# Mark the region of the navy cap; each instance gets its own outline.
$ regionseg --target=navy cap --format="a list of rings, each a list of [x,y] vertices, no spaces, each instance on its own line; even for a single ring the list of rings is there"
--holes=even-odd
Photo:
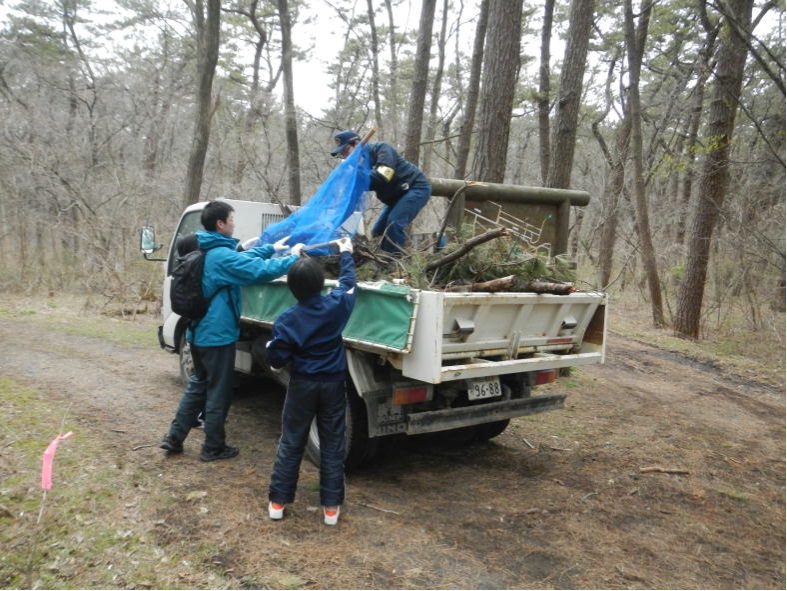
[[[341,154],[347,145],[351,143],[354,140],[361,140],[360,136],[353,130],[345,130],[338,133],[334,136],[336,147],[331,151],[331,155],[335,157]]]

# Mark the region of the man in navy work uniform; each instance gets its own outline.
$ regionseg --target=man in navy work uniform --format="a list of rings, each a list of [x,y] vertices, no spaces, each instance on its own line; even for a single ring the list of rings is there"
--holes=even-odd
[[[283,312],[274,322],[271,342],[267,343],[267,354],[272,367],[278,369],[290,363],[290,378],[282,415],[282,431],[269,487],[269,517],[275,520],[283,518],[285,505],[294,500],[300,467],[312,420],[316,420],[320,442],[320,495],[325,525],[336,525],[344,498],[346,377],[347,363],[342,335],[355,303],[355,269],[350,238],[336,240],[340,253],[341,268],[338,286],[323,296],[324,274],[316,260],[305,257],[297,261],[288,272],[287,283],[298,303]]]
[[[246,241],[243,253],[236,250],[238,240],[232,237],[235,228],[234,209],[224,201],[210,201],[202,211],[201,222],[205,230],[196,233],[199,248],[206,251],[205,256],[202,283],[203,293],[212,299],[206,315],[198,321],[189,323],[187,339],[191,346],[194,370],[184,391],[175,416],[160,446],[170,454],[183,452],[183,442],[196,421],[198,414],[204,409],[204,442],[200,458],[203,462],[231,458],[238,454],[238,448],[227,445],[225,439],[225,421],[230,405],[234,374],[235,344],[239,336],[239,321],[241,305],[240,286],[263,283],[284,275],[299,258],[303,243],[292,246],[292,255],[271,259],[273,253],[287,250],[286,237],[276,243],[252,247],[257,238]]]
[[[375,191],[377,198],[385,205],[372,230],[372,236],[384,236],[381,246],[382,250],[397,256],[402,253],[407,240],[405,229],[414,219],[427,202],[431,194],[431,187],[427,178],[417,166],[404,159],[391,145],[383,142],[366,144],[372,169],[370,189]],[[331,152],[331,156],[345,158],[361,143],[361,138],[354,130],[344,130],[334,136],[336,146]]]

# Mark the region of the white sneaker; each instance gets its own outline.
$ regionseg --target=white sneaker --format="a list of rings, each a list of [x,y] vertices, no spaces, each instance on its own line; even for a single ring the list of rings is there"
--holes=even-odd
[[[275,520],[281,520],[283,517],[284,509],[285,505],[276,504],[278,503],[269,502],[269,508],[268,506],[269,515],[270,519]]]
[[[325,525],[337,525],[340,511],[340,507],[323,507],[324,521]]]

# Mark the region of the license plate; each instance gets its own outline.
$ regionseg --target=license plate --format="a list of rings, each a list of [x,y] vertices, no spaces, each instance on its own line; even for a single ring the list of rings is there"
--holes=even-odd
[[[502,395],[502,391],[499,378],[495,377],[487,378],[468,380],[468,400],[475,400],[497,397]]]

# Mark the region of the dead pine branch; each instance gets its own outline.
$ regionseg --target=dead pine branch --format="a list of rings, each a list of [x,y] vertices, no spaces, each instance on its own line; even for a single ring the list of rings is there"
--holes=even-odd
[[[136,446],[132,448],[132,451],[136,451],[140,449],[146,448],[155,447],[159,445],[158,443],[153,443],[151,444],[145,444]]]
[[[687,475],[691,472],[688,470],[677,468],[666,468],[658,466],[650,466],[648,467],[639,468],[639,472],[644,474],[647,473],[661,473],[683,475]]]
[[[382,508],[361,502],[355,501],[355,504],[359,505],[378,511],[382,512],[396,515],[400,515],[400,513],[396,511]]]
[[[493,239],[509,235],[507,228],[495,228],[466,241],[462,246],[440,259],[432,262],[426,265],[425,270],[428,272],[448,264],[456,260],[464,255],[477,246]]]

